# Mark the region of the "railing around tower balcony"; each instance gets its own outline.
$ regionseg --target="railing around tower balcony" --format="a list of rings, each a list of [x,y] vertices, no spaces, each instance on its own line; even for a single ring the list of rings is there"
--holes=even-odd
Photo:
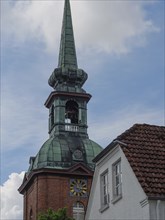
[[[79,130],[79,126],[72,124],[66,124],[65,127],[65,131],[78,132]]]

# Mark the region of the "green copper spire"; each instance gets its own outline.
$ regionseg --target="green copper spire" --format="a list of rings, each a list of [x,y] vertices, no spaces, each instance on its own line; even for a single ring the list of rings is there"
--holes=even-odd
[[[55,68],[55,69],[49,78],[48,82],[50,86],[54,88],[57,91],[80,92],[84,92],[86,91],[81,88],[87,79],[88,76],[86,72],[81,69],[78,69],[76,53],[74,38],[73,30],[71,13],[70,4],[69,0],[65,0],[63,19],[60,47],[58,64],[58,68]]]
[[[67,67],[75,69],[77,69],[77,60],[75,46],[73,30],[71,13],[70,4],[69,0],[65,0],[64,11],[63,18],[63,22],[61,36],[60,50],[59,54],[59,58],[58,67]]]

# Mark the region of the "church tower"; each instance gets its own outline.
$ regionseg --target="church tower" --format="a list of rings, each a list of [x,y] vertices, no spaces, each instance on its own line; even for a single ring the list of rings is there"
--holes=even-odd
[[[94,167],[93,158],[103,149],[96,143],[89,139],[87,131],[87,104],[91,97],[82,87],[88,76],[84,70],[78,68],[74,38],[72,23],[70,4],[69,0],[65,0],[61,38],[58,65],[49,78],[48,82],[51,87],[53,87],[53,90],[47,99],[45,105],[49,110],[49,127],[48,131],[49,135],[49,139],[44,143],[35,157],[30,157],[29,163],[30,163],[29,169],[26,173],[22,184],[19,189],[19,192],[24,195],[24,220],[36,220],[39,213],[48,209],[49,208],[56,210],[60,208],[67,207],[68,215],[73,217],[77,220],[83,220],[86,209],[93,176]]]

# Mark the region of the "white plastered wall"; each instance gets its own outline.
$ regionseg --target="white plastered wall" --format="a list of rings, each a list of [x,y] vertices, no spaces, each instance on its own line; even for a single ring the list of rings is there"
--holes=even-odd
[[[115,148],[105,155],[96,165],[94,177],[87,210],[86,216],[86,220],[113,220],[124,219],[131,220],[138,219],[145,220],[150,218],[149,211],[149,206],[148,201],[145,194],[138,181],[131,167],[122,150],[118,144],[117,144]],[[115,203],[112,202],[113,198],[112,185],[112,164],[116,162],[121,157],[122,181],[122,198]],[[100,210],[101,206],[100,205],[100,176],[108,168],[109,188],[110,199],[109,208],[101,213]]]

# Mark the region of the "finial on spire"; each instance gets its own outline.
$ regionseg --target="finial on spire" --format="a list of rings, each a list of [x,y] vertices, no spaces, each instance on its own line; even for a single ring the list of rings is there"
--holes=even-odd
[[[76,69],[78,68],[77,65],[76,49],[75,48],[74,36],[72,23],[72,19],[70,6],[70,2],[69,0],[65,0],[64,10],[63,19],[62,29],[61,36],[60,48],[58,65],[59,69],[61,67],[66,67]]]

